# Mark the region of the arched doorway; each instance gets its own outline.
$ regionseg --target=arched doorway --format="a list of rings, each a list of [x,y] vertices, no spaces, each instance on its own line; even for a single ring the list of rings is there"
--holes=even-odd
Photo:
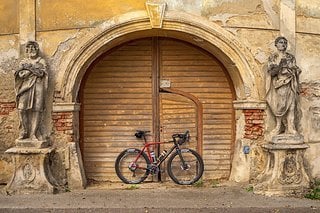
[[[193,142],[187,146],[195,147],[197,140],[197,112],[194,102],[173,93],[164,93],[159,89],[162,82],[170,84],[170,88],[179,90],[192,95],[197,98],[203,104],[202,124],[203,122],[202,135],[203,156],[205,163],[205,170],[204,179],[228,178],[230,174],[234,137],[234,114],[232,104],[235,98],[232,84],[223,66],[213,55],[189,43],[174,39],[155,37],[137,39],[121,45],[104,54],[95,61],[87,71],[80,90],[80,101],[82,105],[80,116],[81,132],[80,144],[83,156],[84,168],[87,178],[102,181],[118,181],[114,171],[114,161],[119,152],[128,147],[137,147],[142,146],[141,142],[136,141],[133,135],[136,129],[150,129],[154,137],[166,140],[172,132],[180,132],[186,129],[191,130]]]

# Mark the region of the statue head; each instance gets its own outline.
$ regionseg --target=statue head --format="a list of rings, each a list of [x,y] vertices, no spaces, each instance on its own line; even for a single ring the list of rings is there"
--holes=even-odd
[[[26,49],[25,49],[27,57],[32,58],[36,58],[38,56],[39,50],[39,46],[37,42],[33,41],[28,41],[26,45]]]
[[[286,38],[281,36],[279,38],[278,36],[275,40],[275,44],[276,48],[280,51],[285,51],[287,48],[287,44],[288,42]]]

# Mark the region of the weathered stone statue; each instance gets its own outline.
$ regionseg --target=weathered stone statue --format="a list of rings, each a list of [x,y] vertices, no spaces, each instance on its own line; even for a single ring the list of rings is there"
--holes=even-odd
[[[33,41],[29,41],[26,45],[25,51],[26,57],[21,60],[18,70],[15,73],[15,80],[16,100],[20,123],[20,132],[18,140],[28,139],[34,141],[42,140],[42,135],[39,127],[41,123],[42,113],[44,109],[44,101],[48,85],[48,81],[47,66],[45,60],[39,56],[39,47],[38,43]]]
[[[272,195],[280,195],[291,196],[305,193],[309,186],[309,179],[304,162],[304,152],[309,146],[304,142],[304,138],[302,134],[298,133],[298,126],[301,116],[299,101],[299,76],[301,72],[293,55],[286,52],[287,46],[287,39],[283,37],[278,37],[275,41],[275,45],[278,51],[270,56],[268,60],[267,75],[267,102],[272,112],[276,119],[276,127],[272,130],[270,139],[267,139],[268,143],[261,146],[266,152],[267,161],[265,169],[257,178],[257,182],[254,187],[254,192],[259,194]]]
[[[287,39],[283,37],[278,37],[275,41],[275,45],[278,51],[270,56],[268,60],[267,73],[267,94],[266,99],[269,106],[272,112],[276,119],[276,127],[272,130],[271,135],[278,135],[282,133],[293,135],[298,135],[297,126],[300,120],[301,116],[299,105],[299,76],[301,72],[300,68],[296,64],[296,60],[294,56],[286,51],[287,47]]]

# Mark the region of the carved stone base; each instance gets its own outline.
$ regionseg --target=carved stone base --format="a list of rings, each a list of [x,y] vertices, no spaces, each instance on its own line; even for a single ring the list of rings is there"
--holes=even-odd
[[[290,144],[278,144],[270,143],[263,146],[263,147],[267,152],[267,162],[265,171],[261,175],[257,177],[257,184],[254,185],[254,192],[257,194],[262,194],[270,196],[272,195],[287,196],[296,196],[302,194],[306,192],[310,186],[310,181],[305,169],[303,161],[304,161],[303,157],[305,150],[309,147],[307,144],[301,143],[299,145],[298,141]]]
[[[48,159],[49,155],[54,149],[50,148],[46,148],[38,149],[40,148],[19,147],[15,147],[6,151],[6,153],[11,154],[14,162],[14,173],[11,180],[6,187],[7,194],[21,194],[44,193],[54,193],[55,188],[50,182],[50,180],[54,180],[48,167]]]

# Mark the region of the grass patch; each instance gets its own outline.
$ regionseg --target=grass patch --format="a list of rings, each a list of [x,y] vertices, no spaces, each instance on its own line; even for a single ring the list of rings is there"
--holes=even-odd
[[[125,189],[129,190],[133,190],[140,189],[138,188],[140,187],[135,184],[129,186]]]
[[[305,199],[306,198],[314,200],[320,200],[320,179],[316,180],[315,180],[313,184],[312,183],[311,191],[305,195]]]
[[[204,181],[200,179],[201,180],[199,180],[192,185],[195,187],[203,187],[204,185]]]
[[[247,192],[253,192],[253,188],[254,190],[253,186],[248,186],[246,189]]]
[[[212,180],[211,183],[211,188],[217,188],[219,185],[219,181],[217,180]]]

